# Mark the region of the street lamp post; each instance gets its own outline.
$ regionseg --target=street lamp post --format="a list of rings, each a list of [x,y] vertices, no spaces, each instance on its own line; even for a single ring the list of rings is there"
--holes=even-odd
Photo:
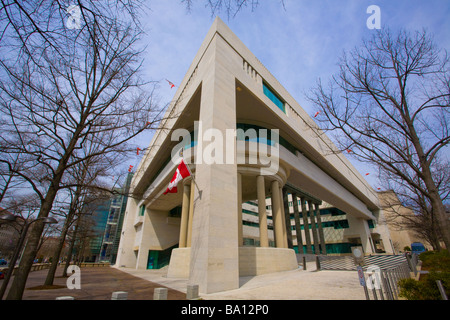
[[[0,221],[5,221],[3,222],[10,223],[16,221],[18,218],[23,220],[24,224],[19,241],[15,249],[11,260],[9,264],[9,267],[2,284],[0,291],[0,300],[2,300],[8,284],[11,277],[13,273],[17,260],[22,249],[23,244],[30,225],[37,221],[41,221],[45,224],[52,224],[57,223],[56,219],[52,217],[44,217],[38,218],[29,222],[22,217],[14,215],[10,213],[5,213],[0,216]]]

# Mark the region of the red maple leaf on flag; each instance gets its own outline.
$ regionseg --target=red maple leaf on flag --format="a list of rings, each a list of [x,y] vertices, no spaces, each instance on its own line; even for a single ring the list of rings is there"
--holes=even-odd
[[[168,194],[169,193],[177,193],[177,186],[178,182],[190,176],[191,176],[191,174],[188,168],[184,162],[184,160],[181,160],[180,164],[179,164],[173,177],[170,182],[168,187],[164,193],[164,195]]]

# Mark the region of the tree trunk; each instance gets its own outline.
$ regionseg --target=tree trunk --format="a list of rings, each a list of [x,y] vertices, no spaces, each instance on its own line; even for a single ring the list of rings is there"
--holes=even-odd
[[[428,193],[428,197],[432,206],[433,222],[436,217],[437,227],[439,230],[447,250],[450,254],[450,230],[448,224],[448,216],[446,213],[444,205],[439,193],[436,185],[433,179],[429,164],[424,160],[423,152],[419,144],[419,151],[416,146],[421,164],[423,175],[423,180],[427,189]]]
[[[68,276],[67,273],[68,268],[72,259],[73,251],[75,243],[78,230],[80,222],[80,217],[78,217],[78,220],[73,234],[72,239],[69,250],[68,251],[66,260],[63,272],[63,277],[67,277]]]
[[[448,215],[445,211],[445,208],[438,194],[437,195],[438,200],[435,194],[433,198],[431,198],[431,202],[433,207],[433,212],[435,213],[437,220],[439,224],[439,230],[441,233],[441,235],[447,250],[450,254],[450,232],[448,224]],[[439,237],[436,238],[438,238],[437,243],[440,248],[439,240]]]
[[[58,245],[55,249],[55,251],[52,257],[52,262],[45,281],[44,285],[53,285],[55,275],[58,264],[60,257],[68,231],[72,221],[73,216],[73,212],[69,212],[68,216],[67,217],[62,231],[61,232],[61,236],[60,236]]]
[[[28,276],[29,273],[38,250],[39,241],[44,228],[44,222],[38,221],[30,227],[30,231],[27,243],[22,256],[20,264],[15,274],[13,282],[6,298],[6,300],[21,300]],[[44,212],[43,207],[40,212]]]
[[[438,227],[448,252],[450,253],[450,230],[448,226],[448,218],[441,198],[430,168],[431,160],[427,159],[415,127],[414,126],[408,111],[404,114],[404,117],[410,133],[412,143],[417,153],[422,173],[422,178],[427,190],[427,196],[431,202],[432,212],[438,223]]]

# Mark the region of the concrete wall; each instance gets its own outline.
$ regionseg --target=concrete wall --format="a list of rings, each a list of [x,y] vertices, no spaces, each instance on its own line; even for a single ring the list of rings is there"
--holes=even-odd
[[[251,276],[298,269],[297,259],[294,250],[290,249],[272,248],[248,247],[239,247],[239,272],[240,276]]]
[[[172,218],[168,217],[168,211],[164,211],[152,210],[147,207],[143,216],[139,216],[139,207],[143,203],[129,197],[120,241],[116,265],[120,267],[123,266],[131,268],[143,269],[147,269],[148,254],[149,250],[164,250],[177,244],[179,237],[179,218]]]
[[[135,217],[138,215],[137,206],[138,201],[133,198],[129,197],[127,202],[127,206],[122,229],[122,234],[121,234],[116,265],[120,267],[125,266],[123,267],[134,268],[136,267],[136,256],[134,252],[134,247],[136,232],[134,225]]]
[[[294,250],[290,249],[270,248],[248,247],[239,247],[239,276],[252,276],[283,271],[294,270],[298,268],[298,262]],[[190,255],[190,248],[180,248],[172,250],[171,263],[169,267],[167,276],[170,278],[189,278]]]

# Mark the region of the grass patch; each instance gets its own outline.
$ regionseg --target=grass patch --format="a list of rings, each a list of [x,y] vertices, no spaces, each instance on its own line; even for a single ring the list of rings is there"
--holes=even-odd
[[[412,279],[403,279],[399,281],[400,291],[399,296],[411,300],[442,300],[441,296],[435,280],[441,280],[448,297],[450,294],[450,255],[446,249],[439,252],[431,251],[422,253],[419,257],[422,262],[422,270],[426,270],[430,272],[427,274],[420,275],[419,281]]]

